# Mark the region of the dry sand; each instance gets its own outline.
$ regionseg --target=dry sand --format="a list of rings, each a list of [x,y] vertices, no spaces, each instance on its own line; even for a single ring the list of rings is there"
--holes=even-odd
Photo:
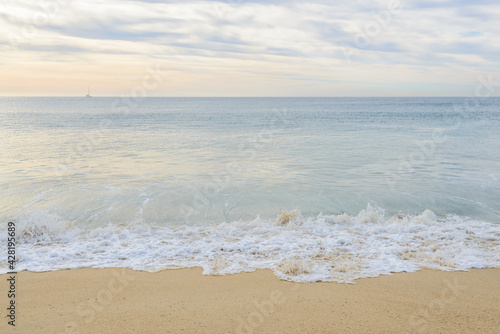
[[[17,278],[17,315],[15,331],[8,325],[5,310],[0,327],[0,333],[245,333],[496,333],[500,333],[500,269],[485,269],[466,272],[448,272],[429,270],[358,280],[355,285],[332,283],[301,284],[277,280],[271,271],[265,270],[228,276],[203,276],[200,269],[169,270],[156,273],[137,272],[127,269],[80,269],[41,273],[21,272]],[[8,305],[6,275],[1,275],[1,303],[3,311]]]

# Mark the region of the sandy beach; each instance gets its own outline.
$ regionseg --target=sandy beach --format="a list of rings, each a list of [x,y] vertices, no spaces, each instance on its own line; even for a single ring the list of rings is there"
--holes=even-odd
[[[500,317],[500,269],[485,269],[466,272],[449,272],[430,270],[357,280],[356,284],[316,283],[303,284],[281,281],[269,270],[226,276],[203,276],[200,269],[168,270],[156,273],[139,272],[128,269],[82,269],[40,273],[22,272],[17,275],[17,314],[15,330],[7,324],[7,315],[2,316],[1,333],[498,333]],[[2,275],[2,290],[7,291],[6,275]],[[7,297],[2,293],[2,305],[8,305]]]

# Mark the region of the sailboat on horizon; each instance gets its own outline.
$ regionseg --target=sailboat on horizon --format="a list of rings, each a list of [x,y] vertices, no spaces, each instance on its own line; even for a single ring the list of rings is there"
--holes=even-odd
[[[92,98],[91,94],[90,96],[90,90],[88,85],[88,92],[86,96],[84,97],[88,98]]]

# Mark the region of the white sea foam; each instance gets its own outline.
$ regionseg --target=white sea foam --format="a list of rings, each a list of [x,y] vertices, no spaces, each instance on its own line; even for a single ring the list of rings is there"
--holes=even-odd
[[[500,267],[500,225],[453,216],[439,218],[428,210],[417,216],[399,215],[386,218],[383,210],[369,206],[356,216],[342,215],[324,216],[320,214],[315,218],[304,218],[296,211],[281,214],[276,220],[256,219],[252,221],[223,222],[211,225],[167,227],[143,224],[123,225],[110,225],[89,230],[79,229],[55,214],[33,214],[17,222],[18,249],[17,271],[26,270],[35,272],[86,267],[100,268],[113,267],[125,267],[152,272],[170,268],[203,267],[205,275],[223,275],[255,270],[259,268],[272,269],[279,278],[299,282],[331,281],[352,283],[355,279],[397,272],[414,272],[421,268],[431,268],[445,270],[466,270],[470,268]],[[5,264],[0,264],[0,273],[5,273],[9,270]],[[6,251],[3,247],[1,257],[7,258]],[[2,229],[2,239],[6,240],[6,231]]]

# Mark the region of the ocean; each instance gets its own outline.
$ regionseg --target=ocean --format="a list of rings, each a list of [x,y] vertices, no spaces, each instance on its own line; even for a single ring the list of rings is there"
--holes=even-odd
[[[221,275],[271,268],[279,278],[300,282],[332,281],[349,283],[358,278],[430,268],[453,271],[500,266],[500,98],[149,98],[134,100],[126,98],[0,97],[0,195],[1,257],[7,259],[7,222],[16,223],[17,270],[42,271],[88,267],[124,267],[152,272],[172,268],[202,267],[205,274]],[[6,260],[0,263],[0,273],[9,272]]]

